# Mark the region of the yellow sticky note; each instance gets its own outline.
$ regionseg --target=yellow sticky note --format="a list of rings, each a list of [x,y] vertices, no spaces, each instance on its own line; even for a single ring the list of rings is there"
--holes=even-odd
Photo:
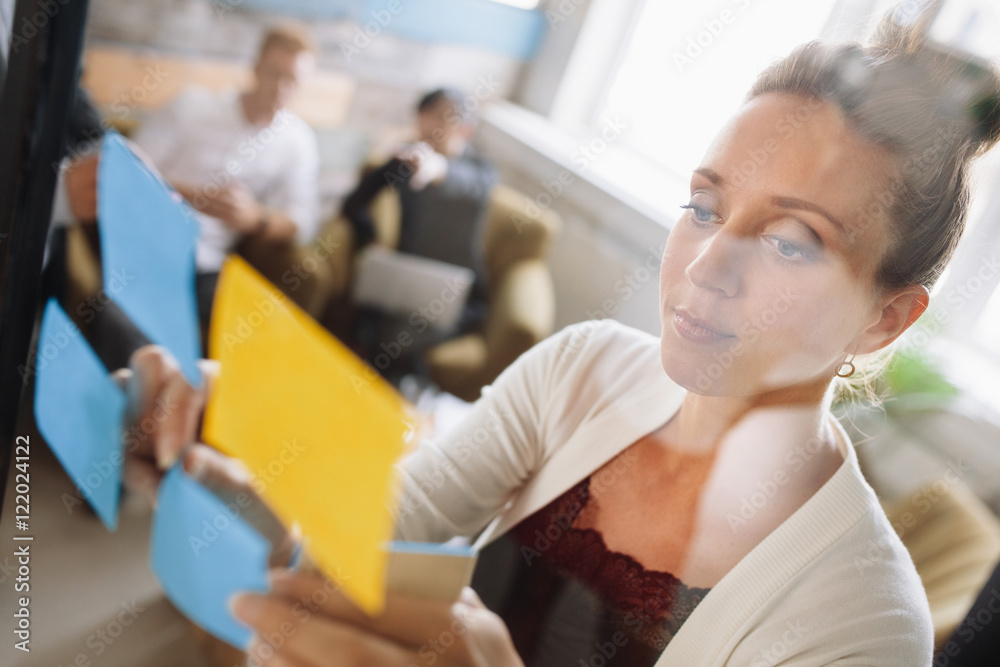
[[[209,443],[244,462],[255,476],[254,487],[287,527],[297,522],[307,540],[307,550],[321,570],[367,613],[377,614],[384,604],[387,557],[384,547],[394,531],[395,483],[392,466],[402,453],[408,417],[405,401],[371,369],[241,259],[235,256],[227,260],[218,281],[209,339],[210,355],[221,362],[221,371],[206,410],[204,436]]]

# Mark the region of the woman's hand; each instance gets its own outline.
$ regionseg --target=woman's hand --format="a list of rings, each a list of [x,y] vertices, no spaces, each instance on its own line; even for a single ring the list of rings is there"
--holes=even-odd
[[[126,415],[126,456],[124,466],[124,481],[127,488],[147,495],[154,506],[162,475],[180,459],[185,471],[225,503],[238,503],[243,509],[240,514],[271,543],[271,565],[288,564],[297,541],[252,489],[252,475],[239,461],[197,442],[199,426],[206,401],[219,371],[218,363],[211,360],[198,360],[203,379],[202,388],[196,389],[190,386],[172,356],[162,347],[150,345],[137,350],[130,359],[130,368],[115,373],[116,380],[125,388],[129,400]]]
[[[71,212],[74,218],[83,224],[93,224],[97,219],[98,210],[97,201],[97,176],[99,164],[99,155],[75,158],[68,164],[63,174],[65,190]]]
[[[269,595],[241,594],[233,599],[233,613],[257,633],[249,649],[249,664],[273,667],[344,667],[363,666],[407,667],[432,663],[444,667],[523,667],[502,620],[486,608],[471,589],[466,588],[458,602],[443,602],[389,594],[383,614],[374,618],[368,617],[344,597],[332,583],[318,575],[279,571],[272,576],[272,591]]]
[[[125,433],[126,452],[125,471],[125,484],[131,490],[145,493],[155,500],[155,494],[163,475],[175,462],[188,445],[196,440],[199,424],[207,395],[218,372],[218,362],[203,359],[198,362],[203,378],[202,388],[194,389],[183,376],[177,363],[165,348],[148,344],[131,355],[129,368],[116,371],[115,378],[125,390],[127,397]]]

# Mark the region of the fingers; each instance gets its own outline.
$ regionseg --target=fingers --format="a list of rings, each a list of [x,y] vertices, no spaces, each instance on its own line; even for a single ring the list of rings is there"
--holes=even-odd
[[[291,530],[282,535],[266,536],[270,541],[272,549],[270,554],[268,563],[269,567],[286,567],[291,561],[301,536]]]
[[[251,492],[249,487],[250,473],[239,460],[229,457],[205,445],[195,444],[185,453],[183,464],[185,471],[215,494],[225,501],[234,500],[238,494]]]
[[[139,455],[153,456],[158,424],[151,413],[157,397],[161,395],[171,374],[179,371],[169,354],[162,348],[150,345],[141,348],[132,354],[129,363],[129,372],[118,377],[126,377],[126,392],[127,398],[126,421],[134,430],[137,426],[142,432],[141,436],[134,440]]]
[[[170,467],[177,459],[184,447],[196,439],[198,426],[204,403],[204,396],[202,392],[191,387],[179,371],[167,379],[162,393],[153,409],[162,409],[162,420],[158,419],[157,437],[154,442],[157,465],[164,470]]]
[[[123,483],[127,489],[143,495],[150,501],[151,506],[155,507],[157,491],[162,475],[149,460],[132,457],[127,457],[124,462],[123,475]]]
[[[310,667],[307,663],[299,662],[286,653],[280,653],[272,645],[256,636],[247,650],[246,667]]]
[[[507,627],[501,618],[486,607],[473,589],[465,587],[460,597],[467,613],[461,617],[467,631],[463,636],[465,640],[463,647],[467,653],[462,658],[475,665],[491,665],[509,667],[525,667],[515,648]]]
[[[142,435],[133,439],[139,455],[153,457],[161,471],[169,468],[176,460],[184,447],[195,440],[204,402],[205,391],[218,373],[218,364],[199,363],[206,381],[204,388],[196,389],[189,384],[172,356],[162,347],[150,345],[141,348],[131,355],[129,372],[115,373],[116,380],[125,383],[128,398],[127,419],[133,432],[138,428]]]
[[[284,566],[289,563],[297,542],[296,535],[289,531],[251,487],[251,474],[239,460],[227,456],[203,444],[194,444],[186,451],[183,458],[183,465],[186,472],[204,486],[225,504],[238,509],[240,515],[270,542],[272,548],[269,565]]]
[[[460,596],[460,601],[474,608],[486,609],[485,605],[481,600],[477,593],[470,587],[467,586],[462,589]]]
[[[202,374],[204,392],[206,396],[211,396],[221,369],[221,364],[218,360],[212,359],[197,359],[196,364]]]
[[[140,348],[131,355],[129,362],[129,371],[126,377],[128,381],[126,389],[128,396],[128,417],[134,421],[139,421],[148,413],[148,408],[160,391],[167,377],[176,365],[170,355],[160,346],[148,345]]]
[[[276,653],[289,654],[306,665],[409,665],[432,649],[441,666],[492,665],[498,667],[524,667],[502,619],[484,607],[472,589],[463,590],[462,601],[451,603],[389,595],[384,613],[375,619],[367,617],[338,593],[331,583],[317,576],[273,573],[270,595],[244,594],[233,599],[234,614],[254,629]]]
[[[378,665],[388,667],[409,667],[415,657],[412,651],[385,639],[317,613],[312,613],[304,604],[272,595],[242,594],[233,599],[232,608],[234,615],[257,632],[276,653],[311,667],[341,667],[363,665]],[[259,639],[257,645],[259,654],[266,653]]]
[[[121,368],[111,373],[111,378],[115,383],[123,392],[127,390],[129,382],[133,374],[131,369]]]
[[[274,569],[270,574],[272,592],[276,595],[309,603],[321,612],[352,624],[362,626],[372,620],[343,595],[336,584],[317,572],[302,572],[298,573],[283,569]]]
[[[418,646],[446,631],[461,634],[466,607],[463,603],[449,602],[389,594],[382,614],[372,619],[336,590],[322,597],[315,593],[322,588],[329,591],[331,584],[319,574],[298,574],[287,571],[277,571],[272,574],[271,580],[273,593],[291,600],[325,600],[324,604],[317,604],[322,613],[340,621],[391,639],[405,645]]]
[[[137,455],[128,458],[137,461],[130,466],[129,486],[154,496],[163,471],[171,467],[185,451],[184,466],[188,473],[206,487],[225,503],[239,507],[244,518],[271,542],[273,564],[288,564],[295,546],[295,539],[250,487],[251,474],[241,463],[203,445],[194,445],[206,395],[213,389],[220,367],[217,361],[200,359],[197,363],[203,378],[203,387],[196,389],[190,386],[176,362],[162,347],[146,346],[133,353],[128,371],[114,374],[117,382],[125,384],[129,399],[128,414],[133,428],[139,427],[142,433],[133,438]],[[146,467],[138,462],[149,462]]]

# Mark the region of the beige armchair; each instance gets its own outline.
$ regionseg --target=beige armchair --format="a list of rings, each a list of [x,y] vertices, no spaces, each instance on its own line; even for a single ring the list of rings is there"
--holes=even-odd
[[[304,245],[299,245],[294,242],[277,243],[247,236],[235,250],[267,279],[282,290],[289,298],[314,318],[319,319],[331,301],[342,299],[347,293],[352,275],[353,259],[353,232],[347,220],[338,217],[329,220],[322,226],[313,241]]]
[[[441,343],[427,352],[427,360],[432,378],[442,389],[470,402],[478,398],[481,388],[490,383],[521,354],[553,332],[555,317],[555,302],[553,282],[546,260],[551,241],[561,226],[561,219],[553,211],[535,206],[528,197],[507,186],[499,185],[492,190],[487,215],[484,254],[490,289],[488,314],[483,332],[469,334]],[[537,212],[530,216],[528,209]]]
[[[470,401],[478,398],[481,388],[494,380],[517,357],[553,332],[555,315],[554,289],[546,258],[553,237],[562,225],[557,213],[535,206],[529,198],[509,187],[498,184],[491,193],[487,214],[484,252],[490,290],[487,319],[482,332],[469,334],[442,343],[428,350],[427,359],[432,379],[444,390]],[[329,220],[310,244],[299,246],[292,243],[278,244],[247,237],[236,250],[305,311],[343,338],[347,329],[337,325],[349,320],[348,296],[353,275],[353,232],[349,223],[340,217]],[[99,290],[99,260],[88,252],[82,238],[74,238],[70,254],[71,285],[77,293]],[[393,246],[398,238],[400,215],[398,198],[392,190],[385,190],[373,203],[373,218],[380,241]]]
[[[901,538],[912,558],[928,596],[935,636],[935,648],[940,649],[953,634],[965,616],[1000,558],[1000,523],[987,506],[961,482],[949,484],[940,481],[920,489],[917,493],[885,506],[886,515],[901,534]]]
[[[432,380],[442,389],[470,402],[478,398],[481,388],[490,383],[521,354],[553,332],[555,317],[555,302],[553,282],[546,260],[551,241],[561,227],[561,219],[554,211],[538,207],[525,195],[505,185],[496,185],[492,191],[487,211],[484,256],[490,290],[487,318],[482,332],[468,334],[442,343],[430,349],[426,356]],[[398,241],[401,216],[399,197],[387,188],[371,204],[371,213],[378,240],[392,248]]]

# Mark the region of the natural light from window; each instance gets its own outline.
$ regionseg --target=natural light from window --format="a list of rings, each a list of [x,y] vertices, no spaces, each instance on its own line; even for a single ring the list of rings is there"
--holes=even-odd
[[[950,44],[985,58],[995,60],[1000,57],[1000,41],[997,37],[1000,26],[1000,4],[995,0],[948,0],[943,6],[930,31],[930,35],[933,39]]]
[[[537,8],[539,4],[539,0],[492,0],[495,2],[523,9],[533,9]]]
[[[975,340],[995,354],[1000,355],[1000,319],[1000,289],[994,289],[993,293],[977,323],[973,335]]]
[[[686,174],[697,166],[707,145],[729,117],[736,111],[758,72],[805,41],[819,37],[837,0],[729,0],[707,4],[648,0],[641,11],[635,32],[598,116],[600,120],[618,115],[632,123],[625,139],[634,148],[679,173]]]

